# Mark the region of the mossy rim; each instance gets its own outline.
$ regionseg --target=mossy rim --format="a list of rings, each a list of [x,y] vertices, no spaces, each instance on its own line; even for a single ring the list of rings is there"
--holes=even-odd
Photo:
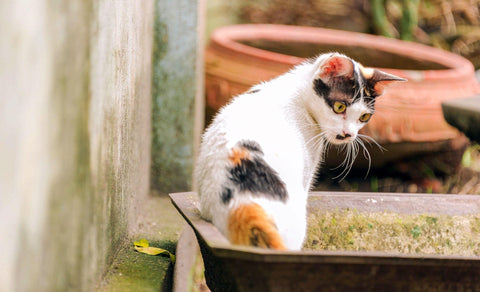
[[[337,210],[313,213],[308,215],[308,226],[307,237],[303,250],[379,251],[391,253],[412,254],[428,254],[474,256],[480,256],[480,214],[461,215],[423,214],[414,215],[389,212],[361,212],[357,210]]]

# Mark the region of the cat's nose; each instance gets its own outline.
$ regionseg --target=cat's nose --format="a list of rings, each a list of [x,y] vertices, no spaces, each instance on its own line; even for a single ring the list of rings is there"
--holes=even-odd
[[[343,135],[338,134],[336,135],[336,139],[341,140],[343,140],[347,138],[350,138],[352,135],[348,133],[343,132]]]

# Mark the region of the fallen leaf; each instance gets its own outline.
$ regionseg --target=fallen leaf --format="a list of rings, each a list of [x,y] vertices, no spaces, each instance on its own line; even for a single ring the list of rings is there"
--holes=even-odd
[[[151,247],[146,239],[142,239],[134,242],[134,247],[136,251],[146,254],[155,256],[160,255],[165,255],[169,256],[172,263],[173,264],[175,264],[175,255],[164,249],[156,247]]]
[[[140,239],[139,241],[135,241],[134,244],[135,246],[142,247],[149,247],[149,243],[148,240],[144,239]]]

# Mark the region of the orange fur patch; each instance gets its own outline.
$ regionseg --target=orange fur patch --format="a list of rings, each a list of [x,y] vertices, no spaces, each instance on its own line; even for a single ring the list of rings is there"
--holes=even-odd
[[[260,205],[253,203],[242,205],[232,211],[229,217],[228,228],[230,237],[230,241],[234,244],[243,245],[254,246],[279,250],[286,250],[283,240],[279,234],[274,222]]]
[[[248,150],[244,148],[232,148],[228,158],[234,165],[239,165],[242,161],[250,158],[250,154]]]

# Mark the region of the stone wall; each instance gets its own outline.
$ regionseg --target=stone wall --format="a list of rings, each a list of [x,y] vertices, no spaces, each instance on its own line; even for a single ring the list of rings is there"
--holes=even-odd
[[[134,221],[137,203],[147,197],[149,186],[151,135],[151,75],[154,5],[153,0],[102,1],[98,0],[18,0],[0,2],[0,33],[2,40],[0,52],[0,237],[2,244],[0,251],[0,291],[90,291],[122,244]]]

